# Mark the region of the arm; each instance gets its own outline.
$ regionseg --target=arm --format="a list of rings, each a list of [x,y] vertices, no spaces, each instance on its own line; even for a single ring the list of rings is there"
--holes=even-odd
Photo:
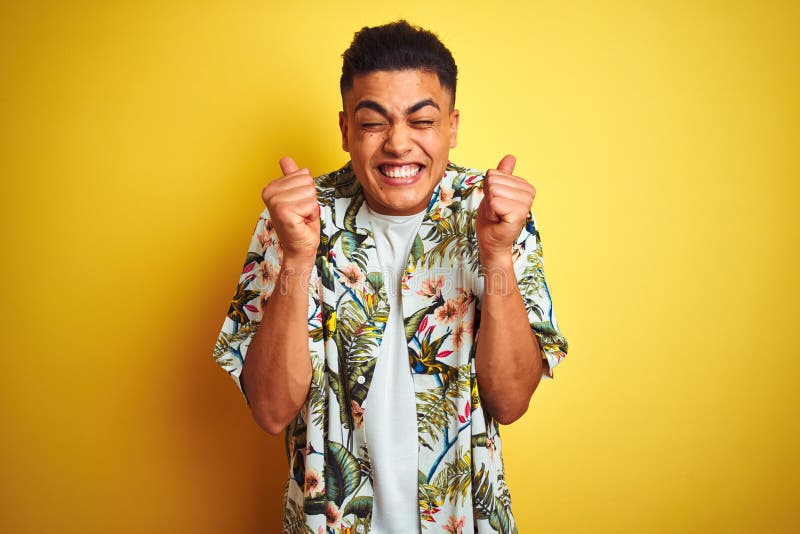
[[[306,400],[312,377],[312,368],[308,344],[308,286],[314,265],[320,234],[319,208],[313,179],[307,169],[299,169],[291,158],[282,158],[280,163],[284,176],[268,185],[263,191],[262,196],[270,215],[282,252],[281,270],[275,288],[266,300],[261,322],[247,351],[241,374],[241,381],[255,420],[267,433],[278,434],[296,417]]]
[[[512,256],[512,247],[526,220],[535,195],[535,189],[523,179],[513,175],[516,159],[509,155],[503,158],[497,168],[488,171],[483,184],[484,197],[476,215],[476,231],[484,277],[484,291],[481,314],[481,322],[476,351],[476,371],[481,397],[489,412],[502,424],[509,424],[523,415],[527,409],[531,397],[541,378],[544,365],[541,349],[532,329],[526,308],[518,288]]]
[[[313,264],[309,265],[288,261],[283,263],[275,289],[265,305],[261,322],[247,352],[241,375],[242,387],[246,392],[254,419],[267,433],[278,434],[296,417],[307,397],[312,377],[312,369],[308,346],[308,285]]]
[[[504,257],[482,260],[485,275],[484,294],[481,313],[481,323],[476,354],[476,369],[481,397],[489,412],[502,424],[510,424],[526,412],[531,397],[539,383],[545,364],[539,344],[531,328],[527,312],[517,286],[510,250]]]

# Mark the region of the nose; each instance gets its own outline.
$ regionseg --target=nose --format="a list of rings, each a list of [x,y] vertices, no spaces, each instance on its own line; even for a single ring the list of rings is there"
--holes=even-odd
[[[388,130],[384,145],[384,150],[388,153],[399,156],[401,156],[411,151],[413,143],[410,129],[402,125],[394,125]]]

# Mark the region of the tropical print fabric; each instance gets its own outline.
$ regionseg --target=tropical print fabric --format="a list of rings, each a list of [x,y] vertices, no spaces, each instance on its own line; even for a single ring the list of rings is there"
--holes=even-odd
[[[422,533],[517,532],[503,469],[498,423],[482,407],[474,363],[479,328],[484,275],[479,262],[474,220],[482,195],[483,173],[449,164],[440,184],[435,188],[407,262],[401,288],[406,340],[416,399],[418,439],[418,493]],[[315,179],[321,211],[321,240],[309,290],[308,332],[313,374],[308,401],[285,433],[289,469],[282,530],[289,533],[369,533],[373,494],[369,449],[364,430],[371,416],[364,408],[390,309],[361,188],[349,164],[339,170]],[[261,310],[275,288],[282,252],[266,209],[257,224],[238,286],[214,350],[215,361],[232,376],[237,385],[247,349],[262,317]],[[532,213],[513,247],[516,280],[552,379],[552,369],[565,357],[568,345],[558,328],[544,276],[542,249]]]

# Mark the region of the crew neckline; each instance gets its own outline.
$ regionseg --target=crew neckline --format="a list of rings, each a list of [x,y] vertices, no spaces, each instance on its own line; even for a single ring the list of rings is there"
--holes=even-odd
[[[373,210],[367,205],[367,210],[371,218],[393,223],[397,224],[399,223],[408,222],[420,218],[425,214],[426,210],[424,209],[417,213],[409,215],[394,215],[382,214],[377,212]]]

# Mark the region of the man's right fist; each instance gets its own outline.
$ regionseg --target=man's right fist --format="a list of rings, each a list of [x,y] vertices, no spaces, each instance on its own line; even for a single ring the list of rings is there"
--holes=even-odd
[[[291,260],[313,263],[320,240],[320,210],[313,178],[307,168],[300,169],[291,157],[282,157],[279,162],[283,174],[282,178],[273,181],[262,190],[262,198],[269,212],[271,220],[279,239],[283,253],[284,261]]]

